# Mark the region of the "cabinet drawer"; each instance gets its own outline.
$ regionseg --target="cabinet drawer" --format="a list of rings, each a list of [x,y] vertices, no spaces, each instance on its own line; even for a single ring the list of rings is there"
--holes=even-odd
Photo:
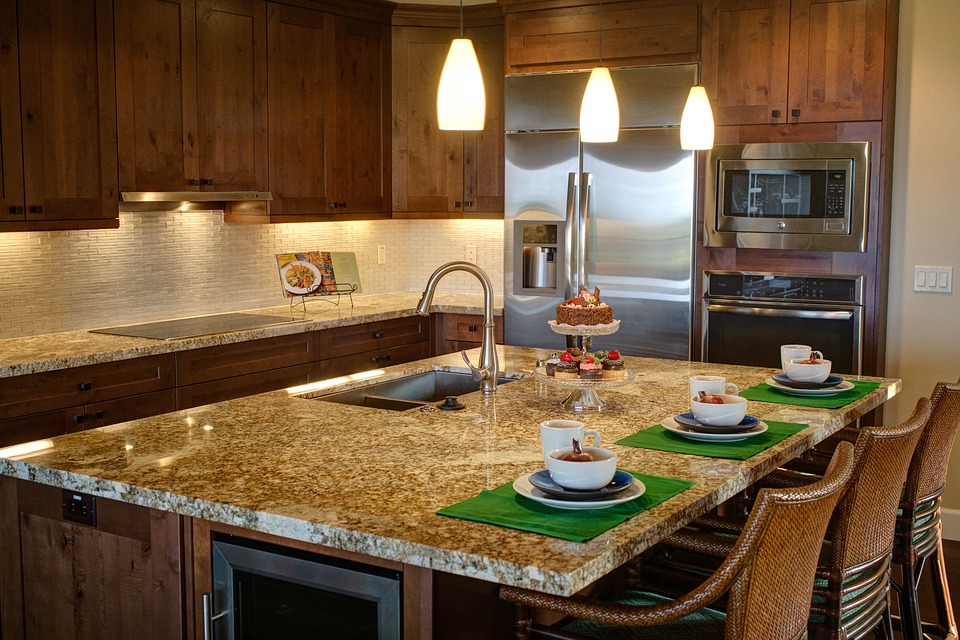
[[[176,365],[178,387],[250,374],[253,373],[318,361],[318,331],[298,334],[216,346],[181,352],[177,354]]]
[[[83,406],[79,406],[0,420],[0,447],[4,447],[30,441],[54,437],[69,432],[72,416],[83,413]]]
[[[379,351],[401,345],[427,341],[429,337],[429,319],[420,315],[383,321],[324,330],[320,334],[320,346],[321,358],[338,357],[372,351]]]
[[[505,19],[506,73],[568,69],[585,69],[594,66],[601,54],[598,43],[602,28],[602,60],[606,66],[614,67],[643,64],[660,64],[670,62],[697,62],[698,49],[699,3],[693,1],[679,2],[672,0],[635,0],[628,2],[611,2],[601,5],[575,6],[508,13]]]
[[[80,426],[85,429],[95,428],[157,415],[176,410],[176,393],[174,389],[169,389],[163,391],[133,396],[92,404],[85,406],[84,423]],[[77,424],[75,420],[71,422]]]
[[[320,364],[320,375],[322,379],[345,375],[417,360],[430,357],[429,342],[425,341],[408,345],[404,345],[383,350],[377,350],[348,355],[341,357],[322,360]]]
[[[62,408],[81,405],[143,393],[172,388],[174,384],[175,367],[173,354],[163,354],[55,371],[40,373],[5,379],[0,386],[0,419],[49,411]]]
[[[319,379],[319,363],[312,363],[276,369],[180,387],[177,388],[177,410],[233,399],[311,382]]]

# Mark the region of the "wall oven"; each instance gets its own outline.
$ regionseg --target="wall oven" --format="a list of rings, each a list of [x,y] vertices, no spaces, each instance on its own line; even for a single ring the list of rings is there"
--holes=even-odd
[[[703,360],[709,362],[780,368],[780,345],[790,343],[806,344],[823,353],[837,373],[857,375],[861,374],[863,309],[862,300],[862,276],[842,275],[807,275],[759,272],[705,271],[703,303]]]
[[[402,633],[402,573],[227,535],[213,540],[213,593],[203,595],[204,640],[288,640],[292,638],[335,638],[343,640],[400,640]]]
[[[834,142],[830,143],[777,143],[716,145],[708,155],[706,170],[705,215],[705,247],[738,247],[863,252],[866,248],[866,219],[868,208],[869,143]]]

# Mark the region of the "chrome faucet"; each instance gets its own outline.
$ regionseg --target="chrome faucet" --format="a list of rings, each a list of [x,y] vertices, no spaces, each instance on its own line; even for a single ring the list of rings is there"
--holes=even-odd
[[[417,314],[427,317],[438,282],[441,278],[452,271],[465,271],[474,275],[482,285],[484,297],[484,327],[482,338],[479,367],[473,367],[465,351],[461,352],[463,360],[470,368],[473,379],[480,382],[480,389],[484,395],[495,393],[499,374],[495,340],[493,312],[494,305],[492,284],[486,273],[478,266],[470,262],[457,261],[447,263],[437,268],[429,278],[417,308]]]

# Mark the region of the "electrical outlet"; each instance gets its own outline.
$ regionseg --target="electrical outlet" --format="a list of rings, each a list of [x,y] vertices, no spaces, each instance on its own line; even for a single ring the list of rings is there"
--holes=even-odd
[[[953,267],[922,266],[914,266],[914,282],[913,291],[929,292],[952,293],[952,283]]]
[[[382,265],[386,264],[386,245],[377,245],[377,264]]]
[[[476,245],[467,245],[465,248],[465,259],[467,262],[476,263]]]

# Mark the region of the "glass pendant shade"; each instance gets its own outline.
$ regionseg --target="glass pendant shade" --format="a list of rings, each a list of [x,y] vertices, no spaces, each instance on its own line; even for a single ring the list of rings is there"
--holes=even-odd
[[[703,86],[695,85],[691,89],[682,114],[680,129],[681,148],[685,150],[704,150],[713,148],[714,138],[714,119],[708,97]]]
[[[485,93],[482,75],[472,40],[464,38],[457,38],[452,41],[440,78],[437,100],[439,126],[440,130],[483,130],[485,121]]]
[[[605,67],[595,67],[592,71],[582,101],[580,115],[580,133],[582,142],[616,142],[618,138],[620,125],[620,114],[617,94],[609,70]]]

